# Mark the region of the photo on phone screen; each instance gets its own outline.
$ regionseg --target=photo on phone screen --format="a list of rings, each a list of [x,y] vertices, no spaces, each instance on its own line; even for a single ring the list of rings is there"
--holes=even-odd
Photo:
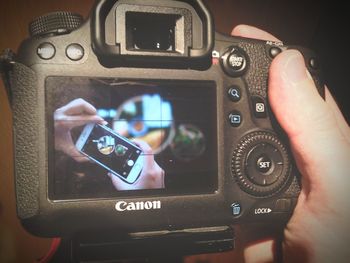
[[[106,169],[115,176],[117,176],[124,181],[132,185],[138,178],[143,166],[143,159],[142,150],[126,138],[119,135],[107,127],[99,124],[89,123],[84,128],[76,143],[76,148],[94,162]]]

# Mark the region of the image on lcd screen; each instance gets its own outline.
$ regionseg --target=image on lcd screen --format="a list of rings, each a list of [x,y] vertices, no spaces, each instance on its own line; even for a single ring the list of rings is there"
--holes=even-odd
[[[171,194],[186,194],[213,193],[217,188],[217,176],[216,92],[214,83],[197,81],[189,82],[181,81],[173,82],[125,81],[102,78],[62,77],[49,77],[46,81],[46,111],[49,130],[48,134],[49,150],[49,198],[56,200],[90,198],[105,198],[124,195]]]

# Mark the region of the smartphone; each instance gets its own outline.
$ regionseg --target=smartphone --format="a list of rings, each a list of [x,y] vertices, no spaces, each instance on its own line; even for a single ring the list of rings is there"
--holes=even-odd
[[[89,122],[84,128],[76,142],[76,147],[79,151],[90,159],[127,183],[132,184],[137,180],[143,167],[143,159],[142,150],[136,145],[126,138],[116,133],[106,126]]]

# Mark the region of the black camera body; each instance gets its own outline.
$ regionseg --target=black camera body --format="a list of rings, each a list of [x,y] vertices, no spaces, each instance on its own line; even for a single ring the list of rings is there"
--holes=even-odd
[[[285,49],[294,48],[300,51],[321,95],[325,94],[316,55],[305,48],[285,46],[281,43],[225,36],[214,32],[212,18],[201,0],[174,1],[102,0],[97,3],[88,19],[84,22],[76,15],[62,12],[42,17],[31,24],[32,36],[23,42],[13,63],[11,76],[14,129],[16,188],[18,216],[28,231],[41,236],[59,236],[96,229],[119,229],[124,232],[171,231],[254,222],[285,224],[292,213],[300,191],[299,173],[294,163],[286,137],[274,118],[267,99],[269,66],[274,57]],[[106,120],[113,130],[129,139],[144,138],[152,147],[155,161],[165,172],[165,187],[156,189],[115,190],[105,168],[93,162],[76,162],[57,149],[57,134],[54,117],[57,110],[75,99],[81,99],[94,106],[100,116]],[[79,138],[81,131],[70,130],[74,142]]]

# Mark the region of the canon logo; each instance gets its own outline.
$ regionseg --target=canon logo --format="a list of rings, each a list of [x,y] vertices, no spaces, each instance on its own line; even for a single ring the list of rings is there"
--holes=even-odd
[[[132,202],[118,201],[115,206],[115,209],[118,211],[127,211],[146,210],[150,210],[161,209],[161,201],[157,200],[159,201],[148,201],[142,202],[144,201],[136,202]]]

